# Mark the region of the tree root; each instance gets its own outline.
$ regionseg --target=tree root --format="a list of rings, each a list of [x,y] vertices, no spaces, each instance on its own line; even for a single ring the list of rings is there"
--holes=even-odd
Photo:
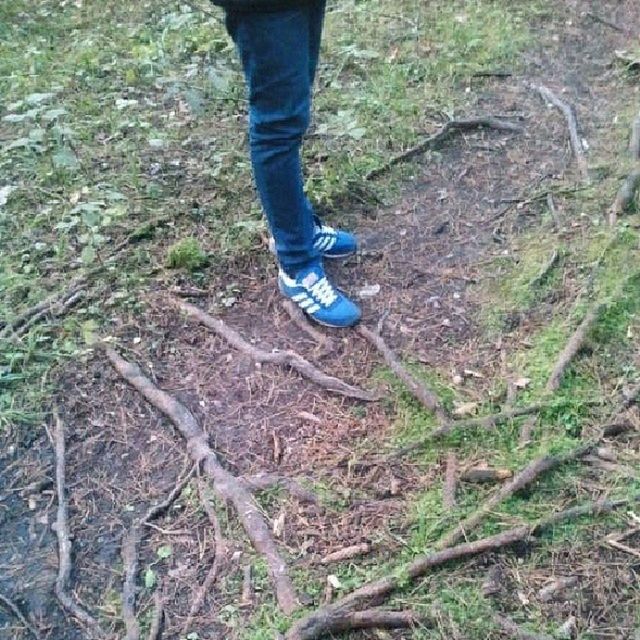
[[[149,509],[145,515],[137,522],[133,524],[124,536],[121,550],[124,572],[124,577],[122,591],[122,616],[126,631],[125,640],[140,640],[140,629],[135,610],[135,601],[136,579],[138,571],[138,552],[144,527],[161,515],[171,506],[180,495],[196,471],[198,465],[194,465],[190,472],[181,480],[177,483],[165,500]]]
[[[414,397],[428,410],[434,413],[441,420],[447,419],[447,415],[435,393],[428,388],[423,382],[419,381],[407,371],[407,369],[401,364],[396,356],[386,344],[380,334],[375,332],[363,325],[359,325],[356,330],[364,338],[381,354],[387,364],[393,372],[405,385]]]
[[[289,494],[301,502],[311,504],[318,504],[317,496],[312,492],[306,489],[296,481],[292,479],[282,475],[274,473],[261,473],[250,476],[244,476],[240,479],[244,482],[247,489],[252,492],[267,490],[273,488],[281,487],[286,490]]]
[[[458,476],[458,462],[456,452],[449,452],[446,462],[445,474],[442,493],[443,499],[443,505],[445,512],[449,512],[455,508],[457,504],[456,495]]]
[[[2,605],[10,611],[19,621],[30,634],[37,640],[41,640],[42,637],[39,632],[27,619],[25,615],[21,612],[19,608],[10,598],[0,593],[0,605]]]
[[[587,312],[583,320],[566,344],[564,348],[558,357],[546,385],[546,392],[551,393],[557,391],[567,368],[577,354],[581,349],[590,330],[599,318],[604,306],[601,304],[594,304]]]
[[[333,343],[330,337],[326,335],[313,326],[307,319],[304,313],[290,300],[287,299],[283,301],[283,307],[290,318],[296,325],[314,341],[325,355],[329,353],[333,350]]]
[[[533,90],[537,91],[544,100],[559,109],[563,114],[565,118],[569,132],[571,146],[578,169],[582,179],[585,183],[589,183],[589,177],[588,166],[582,142],[578,132],[578,126],[576,116],[572,105],[562,100],[549,89],[541,85],[529,85]]]
[[[103,635],[99,628],[96,619],[74,600],[68,592],[68,588],[72,567],[72,562],[71,558],[72,546],[68,522],[68,506],[65,494],[65,441],[64,424],[55,408],[53,412],[55,427],[54,433],[55,455],[55,468],[56,490],[58,503],[55,529],[58,541],[59,564],[55,587],[55,594],[65,610],[96,636],[102,637]]]
[[[507,120],[488,115],[465,119],[453,120],[448,121],[440,130],[417,145],[395,156],[379,167],[372,170],[365,175],[365,181],[375,180],[385,174],[396,165],[406,162],[431,149],[435,149],[454,132],[468,131],[483,127],[496,130],[520,133],[523,129],[522,126]]]
[[[551,455],[545,455],[533,461],[501,487],[479,506],[477,510],[460,522],[437,542],[436,548],[443,549],[450,547],[466,536],[481,523],[483,519],[505,500],[531,483],[546,472],[561,465],[585,456],[595,448],[596,443],[591,442],[581,445],[566,453],[557,456]]]
[[[456,546],[420,556],[404,567],[402,571],[368,582],[350,594],[344,596],[332,604],[319,608],[296,622],[286,634],[286,640],[314,640],[323,636],[330,630],[337,632],[332,625],[334,619],[344,619],[345,613],[372,601],[379,602],[388,598],[390,594],[404,586],[407,577],[411,580],[421,577],[431,570],[452,561],[477,555],[490,551],[494,551],[524,540],[541,531],[557,524],[584,516],[610,512],[640,500],[640,495],[631,499],[591,502],[555,513],[532,524],[518,526],[495,535],[472,542],[463,543]]]
[[[158,640],[161,636],[162,626],[164,618],[163,590],[161,586],[158,586],[154,595],[154,606],[148,636],[148,640]]]
[[[628,210],[634,202],[637,193],[640,188],[640,169],[635,168],[627,177],[620,188],[613,203],[609,209],[608,214],[609,225],[613,227],[616,223],[619,216]]]
[[[277,351],[269,352],[255,347],[243,339],[241,335],[221,320],[206,313],[194,305],[169,296],[170,303],[200,323],[213,331],[236,349],[244,353],[256,362],[273,364],[290,368],[309,380],[321,387],[344,396],[369,402],[378,400],[378,395],[349,384],[337,378],[328,375],[318,369],[300,355],[292,351]]]
[[[196,463],[201,463],[204,471],[212,480],[214,489],[221,498],[232,503],[243,526],[255,549],[264,556],[275,592],[277,602],[285,614],[289,615],[299,606],[294,588],[287,572],[286,566],[279,553],[270,530],[254,500],[241,481],[222,467],[216,453],[210,448],[207,437],[191,412],[173,397],[156,386],[142,372],[138,366],[125,360],[114,350],[107,347],[105,353],[115,369],[126,381],[140,392],[146,400],[169,418],[186,441],[188,453]]]

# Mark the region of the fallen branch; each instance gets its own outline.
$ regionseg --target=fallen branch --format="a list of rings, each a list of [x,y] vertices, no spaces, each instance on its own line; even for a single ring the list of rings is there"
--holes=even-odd
[[[261,473],[250,476],[243,476],[241,479],[244,483],[247,489],[253,492],[267,490],[273,488],[282,487],[293,497],[304,503],[314,504],[318,504],[317,496],[312,492],[306,489],[296,481],[288,477],[273,473]]]
[[[332,624],[334,619],[343,619],[345,613],[369,602],[386,600],[390,594],[406,585],[406,579],[414,580],[423,576],[431,570],[452,561],[474,556],[487,552],[497,550],[528,539],[531,536],[560,523],[586,516],[609,512],[636,502],[640,499],[639,495],[631,499],[591,502],[555,513],[532,524],[518,526],[495,535],[472,542],[468,542],[418,557],[393,574],[366,583],[351,593],[344,596],[330,605],[319,608],[296,622],[286,634],[286,640],[314,640],[323,636],[330,630],[336,632]]]
[[[609,216],[608,220],[610,226],[615,226],[618,217],[627,211],[635,201],[637,192],[640,188],[640,169],[636,168],[628,175],[617,193],[616,197],[608,212]]]
[[[394,374],[402,381],[411,393],[426,409],[436,414],[437,417],[442,420],[447,418],[447,415],[435,393],[428,388],[423,382],[419,381],[407,371],[407,369],[401,364],[396,356],[386,344],[380,334],[373,331],[363,325],[357,326],[357,332],[369,342],[381,355]]]
[[[572,149],[579,171],[584,182],[589,182],[588,166],[582,142],[579,135],[577,120],[572,106],[555,95],[551,90],[544,86],[540,85],[528,85],[533,89],[539,93],[544,100],[557,108],[563,113],[568,127],[571,145]]]
[[[426,625],[427,620],[413,611],[390,611],[379,609],[370,609],[361,611],[346,611],[337,613],[328,620],[323,633],[327,635],[361,629],[391,629],[412,628]],[[310,638],[319,636],[300,636],[300,638]]]
[[[546,634],[535,633],[522,628],[511,619],[503,615],[496,614],[492,617],[502,631],[511,637],[515,640],[554,640],[553,637]]]
[[[298,354],[292,351],[277,351],[269,352],[258,348],[245,341],[241,335],[221,320],[210,315],[190,303],[169,296],[170,302],[176,307],[214,332],[225,340],[236,349],[244,353],[257,363],[268,363],[290,368],[309,380],[321,387],[344,396],[370,402],[378,400],[378,396],[324,373]]]
[[[150,507],[145,515],[138,521],[132,524],[124,536],[121,551],[124,576],[122,591],[122,616],[126,631],[125,640],[140,640],[140,627],[135,613],[136,590],[136,579],[138,571],[138,552],[144,527],[161,515],[171,506],[180,495],[196,471],[197,464],[192,469],[183,479],[179,480],[167,497],[157,505]]]
[[[168,417],[186,441],[188,453],[196,463],[202,464],[203,471],[213,480],[213,487],[222,500],[228,501],[235,507],[238,517],[255,549],[264,556],[270,577],[275,589],[276,600],[285,614],[289,615],[297,608],[298,604],[294,588],[287,572],[286,566],[279,553],[268,526],[254,500],[241,481],[222,467],[216,454],[209,446],[207,436],[190,411],[177,400],[157,387],[142,372],[138,366],[125,360],[112,349],[107,347],[105,353],[115,369],[125,380],[142,394],[145,399]]]
[[[598,319],[604,307],[602,304],[594,304],[587,312],[584,318],[579,326],[569,339],[564,348],[558,357],[546,385],[546,392],[551,393],[557,391],[567,368],[577,354],[582,348],[589,332]]]
[[[371,552],[372,546],[368,543],[360,543],[362,544],[353,545],[328,554],[321,559],[320,564],[325,565],[341,562],[365,555]]]
[[[514,132],[521,132],[523,129],[521,125],[505,120],[491,116],[482,116],[466,119],[450,120],[437,132],[420,143],[395,156],[379,167],[372,170],[365,175],[365,180],[369,181],[379,178],[395,166],[401,163],[406,162],[427,151],[436,148],[454,132],[467,131],[483,127],[496,130]]]
[[[442,492],[443,498],[443,505],[445,512],[449,512],[455,508],[457,503],[456,494],[458,471],[458,462],[456,452],[449,452],[446,462],[445,473]]]
[[[513,473],[510,469],[506,469],[483,467],[473,467],[467,469],[461,474],[460,479],[463,482],[479,484],[486,483],[493,483],[502,481],[513,477]]]
[[[37,640],[41,640],[41,636],[39,632],[27,619],[16,604],[8,597],[0,593],[0,605],[2,605],[10,611],[19,621],[30,634]]]
[[[59,566],[55,584],[55,593],[63,608],[68,612],[95,635],[102,636],[95,618],[76,602],[67,591],[71,574],[72,564],[71,556],[72,546],[68,522],[68,507],[65,492],[65,441],[64,424],[55,408],[53,412],[55,427],[54,435],[55,453],[55,474],[57,499],[58,503],[55,529],[58,541]]]
[[[564,454],[556,455],[545,455],[531,462],[508,482],[502,486],[479,506],[473,513],[461,521],[438,541],[436,548],[441,549],[450,547],[466,536],[490,513],[502,502],[530,484],[546,472],[568,462],[581,458],[591,452],[597,444],[590,442],[580,445]]]

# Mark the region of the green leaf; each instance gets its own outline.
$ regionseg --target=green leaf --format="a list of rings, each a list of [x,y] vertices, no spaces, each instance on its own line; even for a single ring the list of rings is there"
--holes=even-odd
[[[97,336],[96,332],[98,327],[97,322],[91,319],[82,323],[81,328],[84,342],[88,345],[94,344],[97,340]]]
[[[52,158],[54,167],[59,168],[76,168],[79,164],[77,159],[74,153],[70,149],[66,148],[61,148],[54,154]]]
[[[164,545],[160,547],[159,547],[157,551],[157,554],[160,559],[165,559],[169,558],[172,554],[172,547],[169,545]]]
[[[145,571],[144,578],[144,584],[146,589],[152,589],[155,585],[157,580],[155,572],[150,568]]]
[[[95,250],[92,245],[88,245],[83,248],[81,255],[81,259],[83,264],[87,265],[92,264],[95,260],[97,255]]]

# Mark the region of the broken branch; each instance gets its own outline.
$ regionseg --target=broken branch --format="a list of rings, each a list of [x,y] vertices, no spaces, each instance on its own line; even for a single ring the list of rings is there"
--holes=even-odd
[[[365,175],[365,181],[370,181],[379,178],[395,166],[412,159],[421,154],[437,147],[454,132],[467,131],[483,127],[496,130],[514,132],[522,132],[522,126],[510,121],[491,116],[482,116],[472,118],[448,121],[440,130],[420,143],[395,156],[379,167],[372,170]]]
[[[214,489],[220,497],[234,505],[239,519],[255,549],[264,556],[275,591],[277,602],[285,614],[289,615],[297,608],[298,604],[294,588],[287,572],[286,566],[279,553],[270,531],[258,507],[242,482],[222,467],[216,453],[209,446],[207,436],[190,411],[172,396],[160,389],[148,378],[144,375],[138,366],[125,360],[114,350],[107,347],[105,352],[116,371],[150,403],[168,417],[186,441],[188,453],[196,463],[202,464],[203,471],[212,479]]]
[[[290,368],[309,380],[321,387],[344,396],[370,402],[378,399],[377,395],[354,386],[321,371],[301,356],[293,351],[277,351],[269,352],[255,347],[243,339],[241,335],[220,319],[215,318],[193,305],[173,297],[168,297],[171,303],[191,317],[216,333],[236,349],[244,353],[256,362],[273,364]]]

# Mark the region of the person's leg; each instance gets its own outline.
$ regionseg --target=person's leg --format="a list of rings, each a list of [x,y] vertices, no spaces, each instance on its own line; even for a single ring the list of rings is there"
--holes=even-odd
[[[326,4],[326,0],[320,0],[312,6],[309,24],[309,82],[312,87],[315,80],[320,51]]]
[[[319,259],[319,253],[314,247],[314,220],[304,193],[300,152],[303,136],[309,123],[311,102],[310,62],[310,21],[316,10],[312,4],[298,9],[274,12],[229,14],[227,22],[228,29],[238,48],[249,88],[251,158],[257,189],[275,241],[276,252],[282,269],[290,275]]]

